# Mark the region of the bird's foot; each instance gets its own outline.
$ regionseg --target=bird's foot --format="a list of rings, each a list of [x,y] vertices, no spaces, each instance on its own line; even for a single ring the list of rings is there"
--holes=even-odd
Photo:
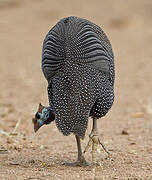
[[[101,145],[105,152],[109,155],[111,154],[106,150],[106,149],[103,143],[101,143],[97,132],[94,131],[93,130],[89,136],[89,140],[87,145],[84,151],[84,153],[88,151],[89,148],[92,144],[92,161],[94,165],[97,165],[98,163],[96,159],[96,155],[98,150],[98,145]]]
[[[71,166],[76,167],[74,166],[82,167],[89,166],[89,162],[88,164],[87,162],[83,156],[79,157],[81,158],[77,158],[79,159],[75,162],[65,162],[64,165],[67,166]]]

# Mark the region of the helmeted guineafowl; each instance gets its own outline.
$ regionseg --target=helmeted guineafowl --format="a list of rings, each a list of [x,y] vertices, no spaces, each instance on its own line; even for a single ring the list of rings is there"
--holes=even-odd
[[[100,143],[97,130],[97,119],[105,116],[113,104],[114,98],[114,58],[111,45],[107,37],[100,27],[90,21],[80,18],[72,16],[72,17],[63,18],[50,30],[46,36],[43,44],[42,59],[42,68],[44,75],[48,82],[48,91],[49,107],[45,107],[40,104],[39,109],[33,120],[35,131],[36,131],[44,124],[49,124],[54,119],[58,128],[64,135],[69,135],[70,133],[74,133],[76,137],[78,150],[78,161],[74,165],[81,165],[86,163],[81,151],[80,138],[84,138],[88,122],[89,115],[93,118],[93,127],[90,136],[89,144],[93,143],[93,149],[92,156],[94,161],[95,157],[96,145]],[[88,147],[87,145],[85,152],[87,151]]]

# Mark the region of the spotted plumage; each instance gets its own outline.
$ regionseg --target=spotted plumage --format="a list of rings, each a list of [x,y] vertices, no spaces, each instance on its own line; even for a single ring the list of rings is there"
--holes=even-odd
[[[107,37],[100,27],[87,20],[76,17],[69,17],[60,20],[47,34],[43,44],[42,61],[42,68],[44,75],[48,82],[48,92],[49,104],[55,115],[55,121],[58,128],[64,135],[68,135],[72,132],[82,138],[84,137],[88,122],[88,117],[90,116],[99,118],[104,116],[108,112],[112,105],[114,100],[114,57],[110,43]]]

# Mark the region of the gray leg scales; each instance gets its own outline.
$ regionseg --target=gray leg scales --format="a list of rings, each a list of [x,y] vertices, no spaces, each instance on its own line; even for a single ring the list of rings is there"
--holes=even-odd
[[[78,152],[78,158],[76,162],[71,162],[73,163],[68,162],[64,163],[64,165],[69,166],[81,166],[79,167],[84,166],[88,166],[89,165],[86,161],[82,153],[82,151],[81,146],[80,139],[76,134],[75,138],[76,137]]]
[[[65,166],[69,166],[76,167],[76,166],[81,167],[89,166],[89,165],[86,161],[84,157],[80,158],[82,159],[75,161],[77,162],[65,162],[64,164]]]
[[[109,155],[111,154],[106,150],[106,149],[103,143],[101,143],[98,135],[97,126],[97,118],[93,118],[93,126],[91,134],[89,136],[89,141],[84,151],[84,153],[88,151],[89,148],[92,144],[92,153],[91,151],[92,155],[92,162],[95,164],[97,164],[97,160],[96,157],[98,146],[101,145],[105,152]]]

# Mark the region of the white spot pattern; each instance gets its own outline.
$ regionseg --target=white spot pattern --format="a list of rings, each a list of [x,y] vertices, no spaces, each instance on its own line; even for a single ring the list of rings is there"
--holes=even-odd
[[[42,58],[42,69],[45,76],[48,81],[48,91],[49,103],[55,113],[56,126],[61,130],[64,135],[68,135],[72,132],[80,137],[84,137],[88,122],[88,116],[95,116],[99,118],[103,116],[108,112],[112,105],[114,100],[114,59],[112,49],[109,41],[103,31],[96,25],[89,21],[75,17],[69,17],[61,20],[51,29],[44,40]]]

